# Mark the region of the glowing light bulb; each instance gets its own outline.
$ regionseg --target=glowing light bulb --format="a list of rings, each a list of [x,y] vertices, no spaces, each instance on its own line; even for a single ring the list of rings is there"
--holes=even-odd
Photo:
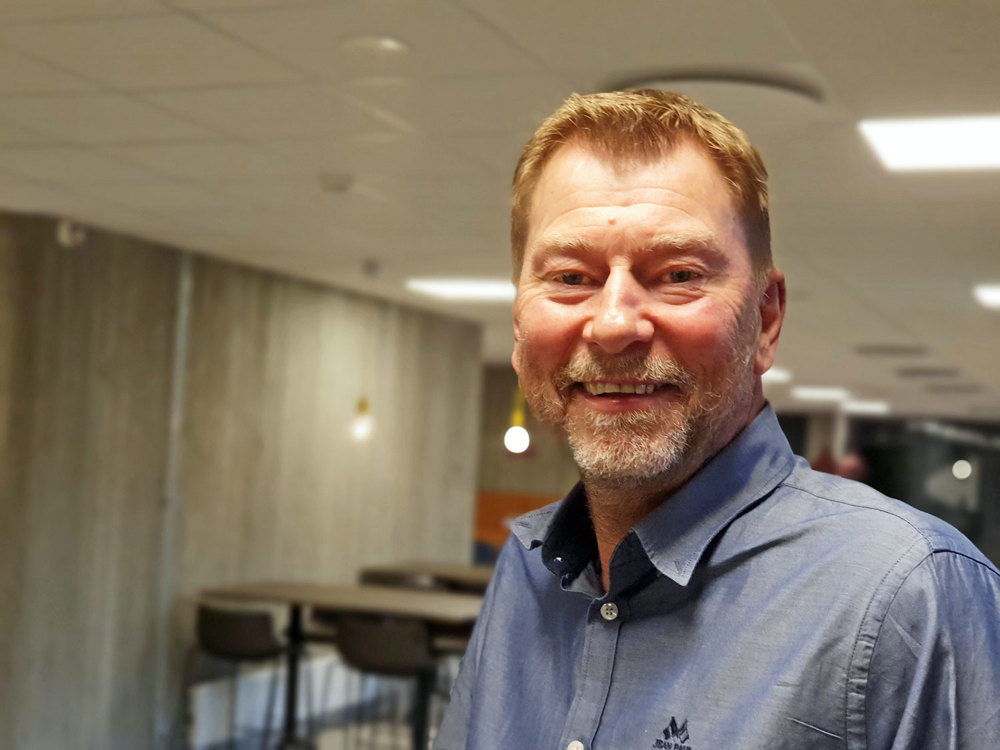
[[[530,443],[530,437],[527,431],[524,427],[517,425],[513,425],[507,430],[504,436],[504,444],[507,450],[516,454],[523,453],[528,447]]]
[[[953,476],[957,479],[964,480],[970,477],[972,473],[972,466],[970,462],[961,458],[953,464],[952,469]]]
[[[374,421],[369,409],[367,401],[363,396],[358,402],[356,409],[356,415],[351,423],[351,434],[354,440],[360,442],[368,440],[371,436],[374,430]]]

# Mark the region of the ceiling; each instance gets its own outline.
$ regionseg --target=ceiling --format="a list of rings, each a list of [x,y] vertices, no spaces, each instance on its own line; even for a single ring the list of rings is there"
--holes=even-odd
[[[511,341],[507,306],[432,303],[403,289],[403,281],[412,275],[508,276],[507,189],[516,154],[537,123],[569,93],[595,91],[655,75],[689,80],[681,87],[733,118],[759,147],[772,175],[775,258],[789,280],[788,314],[778,362],[792,373],[792,385],[842,386],[858,399],[887,399],[895,412],[1000,421],[1000,312],[980,308],[971,295],[975,283],[1000,282],[1000,172],[887,173],[856,132],[859,118],[1000,112],[1000,4],[989,2],[826,0],[576,0],[571,2],[444,0],[0,0],[0,208],[49,213],[484,323],[486,359],[504,361]],[[701,80],[704,76],[777,79],[814,93],[812,99]],[[784,385],[767,386],[778,408],[801,410]],[[389,35],[406,50],[385,50],[371,38]],[[868,346],[908,347],[908,353],[870,353]]]

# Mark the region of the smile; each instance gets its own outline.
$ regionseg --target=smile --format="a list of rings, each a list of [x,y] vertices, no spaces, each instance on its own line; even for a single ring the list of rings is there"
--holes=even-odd
[[[649,394],[662,387],[662,384],[648,383],[618,383],[596,382],[586,382],[582,384],[586,390],[591,395],[620,394],[635,394],[640,395]]]

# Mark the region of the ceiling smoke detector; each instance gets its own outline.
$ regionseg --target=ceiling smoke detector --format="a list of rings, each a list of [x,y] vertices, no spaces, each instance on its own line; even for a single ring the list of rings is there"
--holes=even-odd
[[[319,175],[319,181],[321,189],[325,192],[332,193],[343,193],[348,191],[353,186],[355,179],[353,175],[342,172],[324,172]]]

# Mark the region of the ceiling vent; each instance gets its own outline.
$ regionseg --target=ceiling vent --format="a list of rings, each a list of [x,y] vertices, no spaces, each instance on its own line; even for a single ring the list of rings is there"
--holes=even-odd
[[[975,383],[933,383],[926,386],[926,390],[931,393],[938,395],[962,395],[980,393],[983,389],[982,385]]]
[[[960,375],[960,369],[953,367],[930,366],[924,367],[914,366],[916,367],[903,367],[896,370],[897,376],[904,379],[915,378],[952,378]]]
[[[860,356],[883,357],[914,357],[923,356],[928,353],[928,349],[924,346],[913,344],[885,343],[873,343],[871,344],[860,344],[855,347],[855,352]]]

